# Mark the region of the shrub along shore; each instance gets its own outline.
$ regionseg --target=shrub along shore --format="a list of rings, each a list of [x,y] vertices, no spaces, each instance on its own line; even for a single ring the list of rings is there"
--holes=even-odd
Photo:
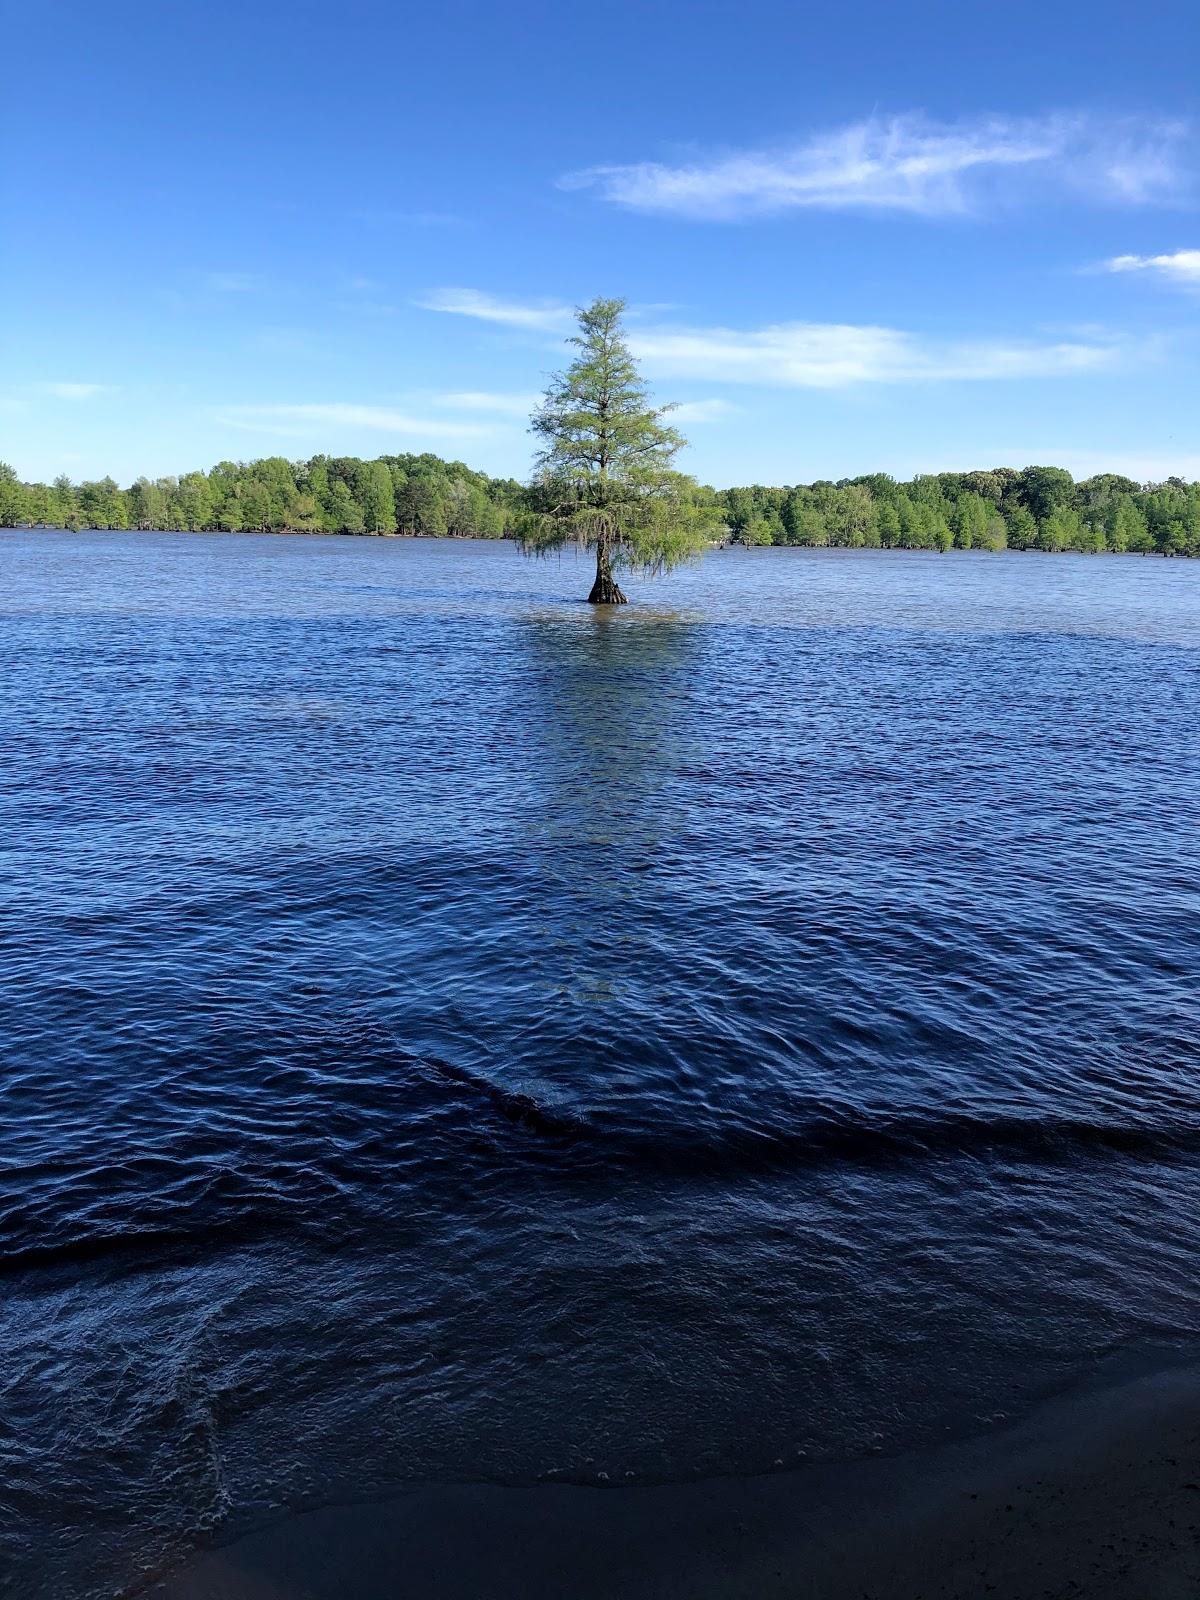
[[[884,474],[792,486],[694,490],[699,503],[716,507],[731,540],[747,544],[855,548],[1035,550],[1200,556],[1200,483],[1175,478],[1145,485],[1109,472],[1077,482],[1061,467],[1032,466],[922,475],[901,483]],[[430,454],[362,458],[318,456],[297,463],[278,456],[151,480],[143,476],[124,489],[111,477],[76,484],[64,475],[47,484],[21,482],[13,469],[0,462],[0,527],[33,526],[144,530],[288,532],[505,538],[527,535],[541,511],[539,485],[492,477]]]

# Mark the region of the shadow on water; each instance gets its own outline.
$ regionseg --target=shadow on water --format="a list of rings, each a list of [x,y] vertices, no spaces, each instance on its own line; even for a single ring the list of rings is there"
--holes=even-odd
[[[527,668],[521,677],[530,702],[538,706],[542,758],[539,774],[541,806],[529,821],[534,836],[607,855],[606,872],[637,867],[671,829],[671,782],[688,742],[694,706],[692,695],[701,624],[699,619],[675,612],[651,611],[616,612],[586,606],[568,613],[539,613],[517,625]]]
[[[623,1004],[621,981],[613,977],[632,959],[636,909],[684,817],[676,784],[696,714],[694,691],[701,633],[700,619],[677,613],[627,608],[614,612],[582,606],[571,611],[539,612],[518,623],[523,670],[518,677],[526,707],[536,707],[539,758],[532,782],[526,837],[539,861],[538,905],[531,919],[537,969],[543,980],[545,1012],[534,1031],[542,1044],[568,1023],[579,1050],[590,1027]]]

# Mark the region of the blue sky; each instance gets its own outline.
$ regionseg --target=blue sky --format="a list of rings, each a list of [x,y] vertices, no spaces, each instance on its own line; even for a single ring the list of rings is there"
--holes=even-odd
[[[494,472],[525,475],[532,450],[524,419],[548,372],[562,363],[570,306],[602,292],[629,299],[631,337],[659,399],[680,401],[690,471],[715,484],[1042,462],[1149,477],[1200,476],[1200,37],[1193,3],[923,3],[559,5],[275,0],[16,0],[8,14],[9,73],[0,118],[0,455],[27,477],[161,474],[266,454],[436,452]]]

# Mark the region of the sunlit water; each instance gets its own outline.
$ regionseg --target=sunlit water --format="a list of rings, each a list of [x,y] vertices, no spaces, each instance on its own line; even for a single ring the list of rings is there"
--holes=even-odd
[[[631,584],[639,603],[611,615],[587,608],[584,565],[524,563],[507,544],[23,532],[0,535],[0,868],[4,1054],[0,1096],[0,1537],[6,1593],[45,1600],[116,1594],[196,1541],[296,1506],[433,1478],[647,1481],[900,1448],[995,1423],[1128,1347],[1184,1347],[1200,1320],[1200,564],[1111,558],[728,551],[661,584]]]

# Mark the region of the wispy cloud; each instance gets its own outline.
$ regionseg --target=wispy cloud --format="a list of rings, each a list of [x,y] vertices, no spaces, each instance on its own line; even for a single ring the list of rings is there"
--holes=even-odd
[[[791,145],[770,150],[732,152],[675,165],[657,161],[593,167],[559,179],[564,189],[594,188],[604,199],[637,210],[711,220],[727,220],[803,208],[900,212],[929,216],[967,213],[1011,193],[1016,183],[1057,191],[1072,187],[1109,202],[1140,203],[1177,197],[1188,181],[1181,155],[1190,133],[1186,124],[1060,114],[1031,119],[996,116],[956,123],[939,123],[916,113],[870,119],[812,135]]]
[[[1024,339],[977,338],[939,339],[874,324],[786,322],[749,330],[635,322],[628,330],[629,347],[655,378],[797,387],[832,388],[868,383],[1067,376],[1103,370],[1151,349],[1152,340],[1137,348],[1096,327]],[[500,300],[483,290],[444,290],[420,303],[432,308],[545,333],[560,333],[573,322],[574,312],[565,302]],[[475,392],[439,396],[436,403],[457,408],[525,414],[535,396]],[[732,408],[723,398],[687,402],[675,414],[689,422],[709,420]]]
[[[399,314],[400,308],[393,303],[355,296],[351,299],[336,302],[336,310],[372,318],[390,318]]]
[[[533,393],[516,393],[512,394],[477,391],[443,393],[434,398],[438,405],[457,410],[488,413],[510,416],[528,417],[541,401],[541,396]]]
[[[287,437],[308,437],[329,429],[372,431],[423,438],[470,439],[486,436],[490,430],[486,424],[418,416],[376,405],[335,403],[235,405],[223,408],[215,417],[218,422],[244,430]]]
[[[39,392],[56,398],[75,401],[86,400],[111,391],[111,386],[103,384],[86,382],[42,382],[36,386]]]
[[[877,326],[791,322],[748,331],[723,328],[664,328],[640,330],[630,335],[630,346],[655,376],[765,385],[832,389],[860,384],[1071,376],[1112,367],[1126,351],[1118,342],[966,340],[956,341],[926,339],[901,330]]]
[[[669,422],[681,422],[689,424],[700,424],[716,420],[737,410],[735,405],[719,397],[679,403],[672,407],[668,418]]]
[[[570,305],[548,301],[528,302],[505,300],[482,291],[460,288],[441,288],[414,302],[423,309],[464,316],[510,327],[538,331],[562,331],[569,327],[575,313]]]
[[[1200,288],[1200,249],[1184,249],[1170,253],[1151,255],[1123,254],[1110,259],[1104,263],[1105,270],[1116,273],[1139,272],[1148,273],[1177,285]]]

